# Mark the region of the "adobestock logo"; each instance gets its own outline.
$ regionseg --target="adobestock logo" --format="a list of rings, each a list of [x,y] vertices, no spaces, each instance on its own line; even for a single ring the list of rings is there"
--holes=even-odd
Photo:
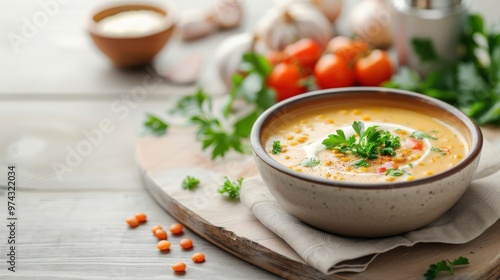
[[[11,32],[7,34],[11,46],[16,54],[19,53],[21,47],[26,44],[38,34],[41,28],[44,28],[49,23],[50,19],[56,16],[60,11],[61,5],[66,5],[70,0],[39,0],[38,5],[40,9],[33,14],[31,18],[25,17],[21,17],[22,25],[21,29],[19,33]]]

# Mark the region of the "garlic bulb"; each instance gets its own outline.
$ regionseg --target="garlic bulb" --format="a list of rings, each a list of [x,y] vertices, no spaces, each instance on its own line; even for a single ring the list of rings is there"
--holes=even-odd
[[[390,48],[392,44],[392,37],[391,33],[392,31],[391,22],[393,15],[388,4],[385,0],[365,0],[352,9],[349,16],[349,21],[355,34],[375,48],[386,49]]]
[[[243,34],[234,35],[224,40],[218,48],[215,53],[215,60],[217,69],[220,77],[229,90],[232,86],[232,77],[238,70],[243,54],[251,50],[254,50],[257,39],[253,34],[247,33],[241,33]]]
[[[240,0],[219,0],[212,11],[211,10],[210,20],[216,24],[222,29],[228,29],[233,28],[239,26],[242,21],[243,17],[243,8]]]
[[[316,6],[329,20],[332,23],[334,23],[338,17],[341,11],[342,7],[342,0],[309,0],[312,4]]]
[[[283,5],[272,8],[259,20],[257,27],[257,32],[271,50],[282,50],[288,45],[302,38],[310,38],[316,41],[324,47],[333,36],[333,29],[328,19],[314,6],[306,2],[298,1],[288,2]]]

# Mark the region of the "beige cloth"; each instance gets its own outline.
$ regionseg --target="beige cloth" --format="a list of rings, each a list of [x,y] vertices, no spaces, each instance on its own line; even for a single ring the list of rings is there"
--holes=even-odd
[[[379,254],[400,246],[410,246],[422,242],[434,242],[454,244],[461,244],[472,240],[477,237],[500,218],[500,155],[491,144],[485,142],[478,170],[471,185],[459,201],[448,211],[432,223],[422,228],[402,235],[384,238],[372,239],[348,238],[324,232],[307,225],[282,209],[278,203],[268,190],[260,178],[253,178],[245,180],[241,192],[241,200],[263,224],[287,242],[305,261],[318,270],[325,274],[331,274],[341,272],[360,272],[366,269],[369,263]]]

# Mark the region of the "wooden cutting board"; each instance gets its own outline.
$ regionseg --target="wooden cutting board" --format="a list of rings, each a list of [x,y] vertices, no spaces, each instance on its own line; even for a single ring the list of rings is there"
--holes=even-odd
[[[324,275],[307,264],[280,238],[261,224],[241,203],[227,200],[216,191],[223,177],[227,176],[233,179],[258,175],[252,156],[230,155],[226,159],[213,162],[208,152],[201,152],[199,143],[194,141],[194,131],[186,128],[180,129],[171,128],[166,136],[160,138],[148,137],[140,139],[138,143],[138,160],[145,186],[157,203],[182,223],[207,240],[232,254],[253,264],[287,279],[422,279],[430,264],[445,259],[451,259],[461,256],[467,257],[471,264],[457,269],[461,279],[498,279],[500,275],[500,222],[498,222],[479,237],[469,243],[460,245],[431,244],[418,244],[412,247],[401,247],[379,255],[363,273],[342,273],[328,276]],[[182,190],[180,183],[187,174],[200,178],[203,183],[194,191]],[[499,135],[498,131],[487,131],[486,138],[491,138]]]

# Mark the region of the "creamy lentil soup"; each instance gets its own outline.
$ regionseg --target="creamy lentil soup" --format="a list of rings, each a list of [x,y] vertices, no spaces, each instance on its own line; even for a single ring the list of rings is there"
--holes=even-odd
[[[339,181],[364,182],[364,183],[408,181],[427,177],[444,171],[456,165],[469,152],[469,145],[458,131],[449,125],[428,115],[415,111],[389,106],[365,106],[345,105],[340,108],[322,108],[292,116],[285,121],[275,125],[267,132],[262,140],[267,153],[277,161],[295,171]]]

